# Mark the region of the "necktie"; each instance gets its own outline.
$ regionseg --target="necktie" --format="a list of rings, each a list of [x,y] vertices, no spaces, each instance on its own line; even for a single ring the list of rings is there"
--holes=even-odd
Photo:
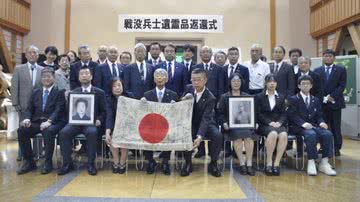
[[[189,70],[189,63],[187,63],[185,64],[187,69]]]
[[[161,102],[163,97],[163,95],[162,91],[159,91],[158,94],[158,101]]]
[[[278,69],[279,65],[277,64],[275,65],[275,69],[274,73],[277,73],[278,71]]]
[[[230,71],[229,78],[234,72],[234,66],[230,66],[231,70]]]
[[[305,101],[306,107],[309,108],[309,98],[310,97],[306,96]]]
[[[84,94],[85,93],[88,93],[88,90],[87,89],[83,89]]]
[[[327,66],[326,69],[326,81],[328,81],[330,77],[330,66]]]
[[[155,60],[153,60],[153,66],[156,66],[157,65],[157,61]]]
[[[36,80],[36,75],[34,75],[34,69],[37,67],[35,65],[31,65],[31,69],[32,73],[31,72],[32,85],[35,86]]]
[[[113,62],[112,67],[112,76],[114,77],[118,77],[118,74],[117,73],[115,64]]]
[[[45,109],[45,108],[47,101],[49,93],[49,91],[47,88],[44,92],[43,99],[42,107],[42,111],[46,110]]]
[[[173,63],[169,62],[168,63],[168,71],[167,69],[168,73],[168,77],[170,81],[172,78],[172,69],[171,64]]]
[[[141,80],[145,80],[144,75],[144,70],[143,63],[141,63],[140,66],[140,70]]]
[[[205,64],[205,70],[208,71],[209,69],[209,65],[207,64]]]

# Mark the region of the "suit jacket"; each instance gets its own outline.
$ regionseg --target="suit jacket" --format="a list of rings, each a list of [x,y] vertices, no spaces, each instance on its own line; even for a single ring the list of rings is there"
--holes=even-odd
[[[150,65],[154,66],[152,59],[151,58],[147,60],[146,59],[146,63],[150,64]],[[162,62],[164,62],[160,59],[162,58],[159,58],[159,61],[155,66],[161,63]]]
[[[79,81],[79,72],[82,66],[82,65],[81,61],[79,61],[72,64],[71,63],[70,70],[70,89],[72,90],[76,88],[81,86],[80,82]],[[95,75],[95,70],[97,65],[99,65],[95,62],[91,61],[89,63],[89,67],[92,73],[94,79]],[[95,85],[95,79],[92,80],[92,85]]]
[[[282,64],[279,70],[276,74],[277,82],[277,92],[285,96],[286,97],[294,95],[295,91],[295,77],[293,69],[293,67],[289,64],[285,62],[282,62]],[[270,69],[271,73],[274,73],[275,69],[275,65],[273,66],[271,66]]]
[[[70,90],[70,84],[69,75],[66,79],[66,77],[63,73],[62,74],[60,69],[59,69],[55,71],[55,85],[59,88],[57,89],[63,90],[61,89]]]
[[[11,82],[11,88],[10,86],[12,106],[20,106],[21,110],[20,111],[20,121],[24,120],[23,114],[26,110],[28,106],[29,102],[33,89],[39,88],[42,86],[41,81],[41,72],[43,68],[42,66],[37,65],[36,79],[35,86],[33,87],[29,68],[27,64],[24,64],[16,66]]]
[[[107,95],[112,93],[112,87],[111,85],[113,76],[110,70],[111,67],[109,67],[108,63],[103,63],[105,64],[98,65],[95,71],[95,76],[94,78],[96,87],[100,88],[100,89],[104,90],[105,94]],[[118,63],[116,67],[118,70],[119,78],[122,79],[123,79],[123,69],[124,69],[123,65],[119,64]]]
[[[243,77],[243,81],[241,87],[241,91],[244,92],[248,92],[249,90],[249,72],[248,68],[242,65],[238,64],[237,65],[234,70],[234,73],[238,73],[239,74]],[[228,69],[230,64],[228,64],[223,67],[225,82],[224,86],[225,90],[228,90],[230,86],[230,83],[228,75]]]
[[[334,104],[330,103],[328,103],[324,104],[324,108],[337,109],[345,108],[345,103],[343,95],[343,92],[346,86],[347,79],[347,75],[346,70],[344,67],[337,65],[333,65],[329,79],[329,81],[326,81],[326,76],[325,67],[323,66],[316,68],[314,72],[318,74],[320,77],[320,79],[324,85],[322,86],[323,92],[323,96],[325,96],[330,95],[333,99],[334,97],[335,102]]]
[[[210,67],[208,74],[208,80],[206,85],[207,87],[216,98],[218,98],[223,94],[225,90],[224,85],[224,75],[222,67],[211,62]],[[205,68],[203,63],[199,63],[201,64],[194,65],[192,70],[191,71],[197,68],[205,69],[203,68]]]
[[[318,128],[320,123],[324,121],[322,113],[321,104],[320,100],[316,97],[311,95],[310,99],[309,108],[307,108],[305,103],[300,93],[299,94],[292,96],[288,99],[289,103],[288,113],[289,121],[289,132],[292,133],[297,134],[301,132],[305,129],[301,126],[306,122],[310,123],[314,126]]]
[[[275,101],[276,103],[272,111],[270,107],[270,101],[269,103],[268,96],[264,93],[266,92],[263,92],[255,96],[256,108],[255,107],[256,112],[256,116],[259,127],[265,126],[269,126],[269,123],[274,122],[279,122],[283,124],[281,125],[285,125],[287,121],[286,107],[285,100],[285,96],[278,94],[278,96],[275,95]]]
[[[218,119],[219,123],[221,126],[225,123],[229,123],[229,97],[232,97],[231,92],[224,93],[226,94],[221,95],[218,105]],[[250,95],[244,92],[242,92],[241,91],[240,96],[248,96]]]
[[[161,101],[163,103],[170,103],[173,99],[175,102],[178,101],[178,97],[177,93],[169,89],[165,88],[165,91],[163,97]],[[144,98],[145,96],[146,100],[155,102],[159,102],[157,95],[156,88],[153,89],[144,93]]]
[[[318,74],[312,71],[309,71],[309,76],[313,79],[313,83],[312,87],[310,91],[310,94],[320,99],[321,101],[323,98],[323,91],[322,86],[323,84]],[[298,74],[295,74],[296,88],[296,94],[300,92],[300,89],[296,86],[298,86],[297,81],[301,76],[301,71],[299,70]]]
[[[195,68],[192,68],[196,65],[195,64],[193,61],[190,63],[189,64],[189,69],[186,65],[185,59],[182,63],[184,66],[184,71],[186,74],[188,79],[187,84],[190,84],[191,82],[191,71]]]
[[[79,114],[78,113],[71,118],[74,120],[90,120],[90,117],[85,114],[82,118],[81,118]]]
[[[180,97],[183,93],[185,88],[188,83],[188,76],[185,70],[185,66],[183,64],[176,62],[175,61],[175,66],[174,73],[172,78],[169,78],[168,82],[166,84],[166,88],[171,89],[169,90],[175,91]],[[161,68],[167,70],[167,61],[163,61],[165,62],[162,62],[154,68]]]
[[[65,114],[66,108],[66,103],[65,99],[64,90],[59,90],[55,85],[51,90],[48,96],[44,111],[42,110],[43,100],[43,88],[34,89],[30,98],[28,106],[24,116],[25,119],[29,119],[33,122],[41,122],[50,119],[54,125],[55,124],[61,121],[66,122]]]
[[[105,95],[104,91],[96,87],[92,86],[91,89],[91,93],[95,94],[94,113],[94,120],[100,120],[102,125],[106,124],[105,123],[106,113],[105,105],[106,107],[105,99]],[[82,93],[82,89],[83,88],[79,87],[75,89],[71,92],[78,93]]]
[[[215,120],[215,113],[214,109],[216,104],[216,97],[212,94],[208,88],[206,88],[201,97],[198,103],[196,103],[196,99],[194,99],[194,103],[192,119],[192,135],[194,139],[196,135],[200,135],[205,138],[208,130],[208,127],[212,125],[216,127],[217,127],[217,124]],[[192,85],[188,85],[186,89],[185,94],[190,93],[195,96],[194,93],[195,91]]]
[[[124,89],[127,94],[133,94],[133,95],[135,99],[139,99],[143,97],[144,93],[145,92],[150,90],[154,88],[154,80],[153,78],[154,68],[151,64],[146,64],[146,71],[147,71],[145,80],[142,80],[141,77],[138,67],[136,63],[135,63],[128,65],[124,70]]]

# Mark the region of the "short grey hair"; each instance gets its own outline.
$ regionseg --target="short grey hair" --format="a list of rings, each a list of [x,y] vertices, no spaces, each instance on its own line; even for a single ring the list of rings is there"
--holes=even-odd
[[[85,50],[90,51],[90,47],[87,45],[80,45],[78,48],[78,53],[80,56],[80,50],[83,49],[87,49]]]
[[[302,56],[298,58],[298,63],[300,63],[300,60],[306,60],[310,66],[311,64],[311,58],[307,56]]]
[[[159,68],[155,70],[154,75],[154,76],[158,74],[163,75],[167,78],[168,78],[168,73],[165,69]]]
[[[262,50],[262,46],[259,44],[252,44],[251,49],[253,49],[257,48]]]
[[[39,53],[39,48],[37,46],[33,45],[29,45],[26,49],[26,52],[30,51],[32,49],[36,51],[38,55]]]
[[[146,50],[146,46],[142,43],[137,43],[134,48],[135,51],[137,48],[142,48]]]
[[[108,48],[106,45],[101,45],[98,47],[98,51],[102,49],[105,49],[107,52]]]
[[[111,50],[117,50],[115,51],[119,52],[117,47],[115,46],[110,46],[107,48],[107,52],[109,52]]]
[[[206,46],[201,47],[201,51],[205,49],[208,49],[212,55],[213,53],[213,52],[211,48],[211,47],[204,45]]]

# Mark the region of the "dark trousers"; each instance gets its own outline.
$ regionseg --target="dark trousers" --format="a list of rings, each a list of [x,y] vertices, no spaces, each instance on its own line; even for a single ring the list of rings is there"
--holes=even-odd
[[[161,156],[163,162],[166,163],[169,161],[170,157],[171,151],[162,151],[160,155],[160,158]],[[145,159],[149,161],[152,160],[153,160],[153,151],[144,151]]]
[[[87,143],[87,147],[88,163],[90,164],[94,164],[95,159],[96,155],[97,144],[98,132],[98,128],[95,126],[84,126],[66,125],[59,133],[59,139],[64,165],[69,164],[73,161],[71,160],[72,148],[72,141],[76,135],[80,134],[84,134],[86,138]]]
[[[31,126],[28,128],[24,127],[20,127],[18,130],[18,136],[20,148],[23,154],[24,159],[29,161],[33,160],[33,151],[31,145],[31,138],[33,138],[35,134],[41,133],[43,137],[45,146],[45,163],[47,163],[51,164],[52,162],[52,158],[53,154],[56,135],[64,126],[66,124],[64,123],[59,122],[59,123],[54,124],[42,131],[40,129],[40,123],[31,123]]]
[[[256,95],[262,92],[264,90],[262,89],[256,89],[252,90],[254,89],[249,89],[248,92],[250,95]]]
[[[304,141],[306,145],[306,150],[308,154],[308,159],[316,159],[318,158],[318,154],[316,146],[317,146],[317,143],[320,143],[322,151],[322,158],[328,157],[328,158],[333,156],[333,148],[332,150],[333,142],[333,134],[328,130],[320,128],[312,128],[314,129],[303,130],[302,134],[304,137]]]
[[[342,144],[343,140],[342,141],[341,126],[341,109],[333,110],[335,109],[330,109],[326,107],[325,106],[323,111],[324,113],[324,118],[334,136],[334,138],[335,150],[339,150],[342,148]]]
[[[209,145],[209,151],[211,159],[211,161],[217,161],[221,150],[223,141],[223,137],[220,132],[218,128],[216,126],[210,125],[208,128],[207,132],[203,138],[210,140]],[[186,162],[189,163],[191,162],[192,152],[194,151],[185,151],[184,153],[184,157]],[[195,139],[196,137],[196,136],[192,138]]]

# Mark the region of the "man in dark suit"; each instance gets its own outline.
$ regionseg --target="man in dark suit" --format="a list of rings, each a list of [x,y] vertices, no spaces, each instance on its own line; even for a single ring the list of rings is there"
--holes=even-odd
[[[302,51],[300,49],[296,48],[293,48],[289,50],[289,56],[291,64],[293,68],[294,74],[297,75],[300,70],[299,69],[298,58],[302,56]],[[294,82],[296,83],[295,86],[297,86],[297,80]]]
[[[225,92],[229,87],[229,79],[232,74],[236,72],[237,73],[241,75],[243,80],[242,83],[241,88],[241,92],[246,92],[246,94],[249,90],[249,72],[248,68],[238,63],[239,56],[239,52],[238,48],[234,47],[232,47],[228,49],[228,56],[229,64],[224,66],[224,71],[225,85],[224,83]]]
[[[286,97],[294,95],[295,91],[295,77],[293,69],[291,65],[283,61],[283,59],[285,55],[285,48],[282,46],[276,46],[273,50],[273,57],[275,61],[274,67],[270,68],[271,73],[275,74],[278,82],[277,88],[277,92],[285,96]]]
[[[311,58],[302,56],[298,58],[298,62],[299,70],[297,74],[295,74],[295,79],[298,80],[298,78],[299,78],[304,75],[308,75],[312,78],[314,82],[310,91],[311,95],[315,96],[316,97],[320,100],[324,99],[323,98],[323,94],[322,91],[323,89],[321,80],[318,74],[310,70],[311,64]],[[296,88],[296,94],[300,92],[300,88]]]
[[[183,64],[185,67],[184,69],[187,75],[188,80],[187,83],[188,84],[192,83],[191,82],[190,80],[191,76],[191,69],[192,71],[193,67],[195,64],[193,61],[194,52],[195,52],[194,48],[193,46],[189,44],[185,44],[184,46],[183,59]]]
[[[145,97],[141,99],[145,99],[148,101],[158,102],[165,103],[172,103],[177,101],[178,97],[177,93],[165,87],[166,82],[167,83],[168,79],[168,75],[167,71],[161,68],[158,69],[154,71],[154,81],[157,87],[149,91],[145,92],[144,96]],[[166,175],[170,175],[171,171],[170,166],[168,162],[170,158],[171,151],[163,151],[160,156],[162,157],[162,166],[161,164],[162,172]],[[148,164],[147,171],[148,174],[152,174],[156,171],[155,170],[157,164],[153,157],[153,151],[146,151],[144,152],[146,160],[148,160]]]
[[[90,120],[90,117],[86,114],[86,110],[88,107],[88,101],[85,99],[79,98],[81,99],[76,100],[75,104],[76,114],[72,116],[72,119],[75,120]]]
[[[54,68],[46,67],[41,72],[41,82],[43,87],[35,89],[31,95],[27,109],[24,115],[24,119],[21,123],[22,126],[18,129],[18,136],[20,148],[23,152],[24,160],[22,165],[17,172],[19,174],[24,174],[35,169],[36,169],[36,164],[33,159],[33,152],[31,146],[31,138],[38,133],[42,133],[45,145],[45,162],[41,172],[43,174],[47,174],[51,172],[53,168],[52,159],[56,135],[61,128],[66,124],[64,111],[66,110],[65,103],[64,91],[54,86],[55,78]]]
[[[127,66],[124,70],[124,89],[127,94],[132,94],[135,99],[139,99],[143,97],[144,92],[148,91],[154,88],[154,81],[153,77],[154,67],[151,65],[145,62],[146,53],[146,49],[145,44],[139,43],[135,45],[134,53],[136,60],[136,62]]]
[[[306,148],[308,156],[308,164],[307,171],[308,175],[317,175],[315,161],[318,158],[317,143],[321,143],[322,155],[322,159],[319,165],[319,171],[331,176],[335,176],[336,173],[328,162],[328,158],[332,157],[333,141],[333,134],[328,129],[327,125],[322,117],[321,102],[318,98],[311,95],[310,90],[312,87],[313,79],[308,75],[303,75],[298,80],[298,86],[301,90],[298,94],[289,98],[289,107],[288,111],[290,124],[289,128],[289,132],[303,137],[306,144]]]
[[[193,69],[200,68],[200,69],[204,69],[206,71],[208,76],[208,80],[206,86],[210,91],[217,99],[223,94],[225,90],[224,85],[224,75],[223,71],[221,67],[211,62],[212,53],[212,49],[211,48],[207,46],[203,46],[201,49],[200,54],[201,60],[202,58],[202,63],[196,64],[198,65],[193,66]]]
[[[323,59],[324,65],[315,69],[314,72],[318,74],[323,84],[323,107],[324,117],[331,130],[334,135],[335,151],[335,156],[341,156],[340,152],[342,145],[341,122],[341,110],[345,107],[345,103],[343,95],[343,92],[346,86],[347,79],[347,75],[346,70],[343,66],[336,65],[334,64],[335,58],[335,53],[332,49],[327,49],[323,54]]]
[[[155,69],[160,68],[167,70],[168,76],[168,81],[166,84],[166,88],[176,92],[178,96],[182,96],[188,80],[186,71],[183,69],[185,68],[182,64],[175,61],[175,56],[176,58],[175,52],[176,48],[173,44],[168,44],[164,49],[165,61],[157,65]]]
[[[150,64],[155,67],[157,65],[162,62],[161,57],[160,59],[161,47],[160,43],[156,42],[154,42],[150,44],[150,51],[149,49],[150,55],[151,57],[145,62],[149,64]]]
[[[120,64],[117,64],[117,60],[119,55],[117,47],[113,46],[112,46],[107,49],[107,62],[103,64],[97,66],[94,78],[96,86],[97,87],[103,90],[104,90],[105,94],[107,95],[111,94],[111,84],[112,78],[117,77],[121,79],[123,79],[123,71],[124,67]]]
[[[215,120],[215,114],[214,110],[216,103],[216,99],[214,95],[206,88],[207,76],[207,72],[203,69],[197,68],[192,71],[191,79],[192,85],[187,86],[186,93],[185,97],[182,99],[186,99],[190,97],[195,97],[194,101],[192,121],[192,137],[194,141],[193,149],[197,148],[200,144],[201,141],[205,138],[209,139],[211,142],[209,150],[211,158],[211,161],[208,167],[208,172],[212,175],[216,177],[220,177],[221,173],[218,167],[217,161],[222,146],[222,136],[218,128],[218,125]],[[185,164],[181,170],[181,176],[188,176],[192,171],[192,151],[185,151],[184,154],[185,160]]]
[[[94,109],[94,118],[95,122],[94,125],[75,125],[67,124],[59,133],[59,139],[61,148],[61,152],[63,157],[63,164],[59,171],[58,170],[58,175],[63,175],[69,172],[74,169],[71,157],[72,149],[72,141],[75,136],[79,134],[84,134],[86,137],[87,144],[88,163],[87,170],[90,175],[96,175],[97,171],[94,164],[96,155],[97,141],[98,137],[97,136],[101,126],[105,121],[105,95],[104,91],[98,88],[91,85],[92,76],[90,68],[88,66],[82,67],[79,72],[79,80],[82,86],[73,90],[74,93],[88,93],[95,94]]]
[[[99,65],[95,62],[91,61],[90,49],[89,46],[85,45],[83,45],[78,48],[78,52],[80,59],[81,60],[70,65],[70,89],[72,90],[76,88],[81,86],[80,82],[79,81],[79,70],[82,68],[80,67],[88,66],[90,69],[92,73],[92,75],[95,75],[95,71],[97,65]]]
[[[216,52],[214,55],[214,60],[216,64],[223,68],[224,67],[227,60],[227,56],[225,52],[220,50],[221,51]]]

